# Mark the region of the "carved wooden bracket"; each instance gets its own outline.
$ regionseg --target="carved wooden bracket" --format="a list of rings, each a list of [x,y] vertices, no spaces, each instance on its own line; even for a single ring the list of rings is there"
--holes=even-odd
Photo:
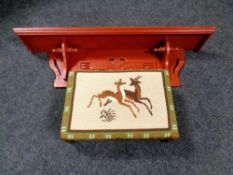
[[[184,49],[182,48],[175,47],[171,47],[171,42],[169,38],[169,36],[166,36],[159,45],[155,48],[154,47],[154,51],[159,53],[162,54],[162,68],[165,69],[169,70],[170,75],[171,79],[171,84],[174,86],[180,86],[179,73],[182,68],[184,64]]]
[[[61,42],[61,47],[56,48],[52,49],[50,53],[49,54],[49,64],[51,68],[54,72],[56,77],[54,84],[55,87],[64,87],[66,86],[67,70],[67,65],[68,53],[74,53],[78,52],[78,49],[76,48],[68,47],[65,39],[64,38],[62,44]]]

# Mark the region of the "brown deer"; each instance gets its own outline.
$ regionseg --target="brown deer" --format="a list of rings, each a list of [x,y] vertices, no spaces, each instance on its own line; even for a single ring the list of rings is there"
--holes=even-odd
[[[135,91],[134,92],[129,90],[124,90],[127,98],[136,102],[144,105],[147,109],[151,115],[152,116],[153,114],[151,110],[152,109],[152,105],[150,99],[146,97],[142,97],[141,92],[141,88],[139,84],[142,83],[138,80],[142,77],[141,76],[137,76],[137,77],[133,79],[134,78],[130,78],[131,84],[130,82],[130,86],[134,86],[135,87]],[[141,100],[145,100],[149,102],[150,106],[150,108],[148,107],[146,103]]]
[[[88,109],[92,104],[94,98],[98,98],[99,102],[99,106],[102,107],[102,104],[101,99],[103,99],[107,98],[109,100],[103,105],[105,106],[110,99],[116,101],[121,105],[128,107],[136,119],[137,116],[132,109],[132,108],[129,104],[125,103],[128,102],[134,105],[137,109],[139,112],[139,108],[134,104],[134,102],[126,98],[126,97],[123,87],[122,89],[122,85],[126,84],[127,83],[123,82],[122,81],[120,78],[118,82],[115,82],[115,85],[117,85],[117,92],[113,92],[109,90],[105,90],[100,93],[96,95],[93,95],[88,106],[87,105]]]
[[[139,84],[142,83],[138,80],[142,77],[141,76],[137,76],[137,77],[133,79],[134,78],[130,78],[131,83],[128,85],[133,86],[135,86],[135,91],[125,90],[124,91],[125,94],[127,99],[144,105],[151,115],[152,117],[153,115],[153,114],[151,110],[152,109],[152,105],[150,99],[146,97],[142,97],[141,94],[141,88]],[[112,99],[108,99],[104,105],[105,106],[113,101],[110,100]],[[141,100],[147,100],[149,103],[150,104],[150,108],[148,107],[146,103]]]

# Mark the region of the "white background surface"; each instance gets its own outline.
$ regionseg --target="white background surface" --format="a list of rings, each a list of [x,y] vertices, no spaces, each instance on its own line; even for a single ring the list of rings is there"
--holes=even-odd
[[[87,130],[110,129],[137,129],[160,128],[168,128],[168,120],[166,102],[163,85],[162,72],[129,72],[121,73],[123,72],[99,73],[81,73],[77,73],[76,80],[76,86],[73,105],[73,109],[71,125],[71,130]],[[153,116],[151,116],[145,106],[139,103],[135,103],[140,109],[139,114],[136,109],[131,105],[133,109],[137,115],[137,118],[134,117],[129,108],[121,105],[117,102],[113,102],[104,107],[100,108],[98,99],[95,98],[90,108],[87,108],[91,98],[94,94],[98,94],[105,90],[117,91],[117,86],[113,83],[118,81],[121,77],[123,82],[127,82],[125,86],[124,84],[122,88],[134,91],[134,86],[129,86],[130,82],[130,77],[134,78],[141,75],[140,82],[142,97],[147,97],[150,99],[153,106],[152,113],[153,111]],[[110,122],[103,122],[100,118],[100,111],[103,109],[109,109],[110,107],[115,110],[116,115],[116,119]],[[107,99],[101,99],[103,105]],[[143,101],[150,107],[149,103],[145,100]]]

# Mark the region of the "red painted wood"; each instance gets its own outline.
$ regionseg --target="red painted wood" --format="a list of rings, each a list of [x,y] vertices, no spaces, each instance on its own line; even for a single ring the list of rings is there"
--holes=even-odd
[[[55,87],[66,87],[67,71],[72,70],[116,70],[139,69],[165,69],[169,70],[171,79],[171,86],[180,86],[180,81],[178,75],[184,64],[184,50],[188,50],[199,51],[206,41],[215,30],[215,27],[211,26],[206,27],[202,26],[182,27],[172,26],[168,27],[162,26],[164,27],[57,27],[35,28],[14,28],[14,30],[31,52],[47,52],[49,56],[49,65],[54,72],[56,77],[54,84]]]

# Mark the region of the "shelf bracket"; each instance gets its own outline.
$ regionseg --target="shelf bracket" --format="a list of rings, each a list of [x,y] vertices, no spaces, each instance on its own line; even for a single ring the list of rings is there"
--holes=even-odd
[[[162,60],[162,64],[161,67],[168,70],[170,74],[171,84],[173,86],[180,86],[180,84],[179,73],[184,65],[184,49],[177,47],[171,47],[172,43],[169,37],[170,36],[165,36],[164,40],[155,48],[154,47],[154,52],[159,54]]]
[[[68,57],[69,53],[74,53],[78,52],[78,50],[77,48],[67,47],[66,41],[64,38],[61,44],[61,47],[52,49],[52,50],[49,54],[49,64],[51,68],[54,72],[56,77],[54,82],[54,86],[57,87],[66,87],[67,72],[68,66],[67,68]]]

